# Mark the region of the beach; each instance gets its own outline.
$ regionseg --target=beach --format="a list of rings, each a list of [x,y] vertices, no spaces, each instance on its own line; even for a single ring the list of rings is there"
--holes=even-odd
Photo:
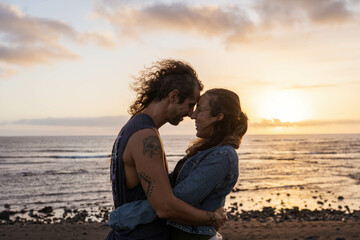
[[[296,207],[291,209],[277,209],[270,207],[265,207],[261,210],[240,211],[237,207],[240,204],[233,204],[233,207],[227,208],[228,220],[224,226],[219,231],[222,235],[224,239],[286,239],[356,239],[360,239],[360,211],[356,210],[351,211],[345,210],[324,209],[318,210],[300,209]],[[37,211],[32,210],[28,211],[24,210],[18,212],[10,210],[10,205],[8,209],[0,213],[1,222],[0,227],[0,240],[21,239],[49,239],[53,240],[60,239],[95,239],[104,239],[109,231],[108,220],[110,209],[100,207],[96,210],[91,211],[74,209],[64,209],[61,216],[57,217],[50,206],[44,208]],[[236,192],[231,194],[236,196]]]
[[[251,240],[262,239],[310,239],[317,239],[321,240],[336,239],[355,239],[360,239],[360,221],[348,220],[350,221],[319,221],[285,222],[277,223],[273,222],[243,221],[232,221],[227,222],[220,231],[224,239],[232,240],[239,239],[247,239]],[[34,240],[42,239],[61,240],[65,239],[70,240],[80,239],[93,240],[104,239],[109,231],[109,227],[102,223],[83,223],[79,224],[24,224],[0,225],[0,239],[5,240],[21,239],[26,240]]]
[[[238,151],[239,161],[239,178],[231,193],[226,198],[225,208],[228,213],[228,221],[220,231],[225,239],[360,239],[360,135],[274,135],[270,136],[247,136]],[[110,229],[107,225],[109,214],[113,206],[109,176],[109,156],[114,137],[109,136],[99,137],[0,137],[0,239],[104,239]],[[186,147],[193,137],[189,136],[164,136],[163,140],[170,171],[174,167],[177,161],[183,157]]]

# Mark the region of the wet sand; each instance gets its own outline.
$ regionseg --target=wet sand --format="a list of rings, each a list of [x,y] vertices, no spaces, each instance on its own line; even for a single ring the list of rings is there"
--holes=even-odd
[[[16,239],[27,240],[42,240],[40,239],[48,240],[65,240],[63,239],[69,240],[92,239],[96,240],[105,238],[109,230],[109,227],[101,223],[90,223],[72,224],[68,223],[58,224],[33,224],[35,223],[19,224],[20,223],[12,225],[0,225],[0,240],[12,240]]]
[[[343,197],[333,197],[336,199],[322,199],[322,201],[335,202],[337,207],[341,202],[344,206],[336,209],[332,208],[324,209],[322,204],[318,204],[319,198],[312,199],[322,208],[316,209],[311,209],[295,207],[289,208],[284,207],[279,209],[268,206],[269,201],[265,200],[261,201],[262,208],[258,210],[244,210],[243,201],[238,197],[239,193],[236,189],[230,194],[229,204],[227,208],[228,216],[228,221],[220,231],[224,239],[247,239],[251,240],[262,239],[289,239],[293,240],[298,239],[314,240],[319,239],[332,239],[337,240],[360,239],[360,210],[351,209],[343,203]],[[105,239],[110,229],[107,224],[109,215],[111,208],[101,207],[86,209],[70,209],[65,207],[58,209],[53,209],[50,205],[39,210],[31,209],[12,210],[11,205],[5,203],[4,210],[0,212],[0,240],[21,239],[49,239],[53,240],[60,239]]]
[[[233,240],[238,239],[250,239],[248,240],[263,239],[271,240],[280,239],[290,239],[288,240],[301,239],[314,240],[319,239],[324,240],[335,239],[339,240],[360,239],[360,221],[352,221],[343,222],[339,221],[316,221],[294,222],[283,222],[279,223],[271,222],[263,222],[263,223],[256,221],[249,222],[239,221],[229,221],[220,231],[225,239]]]
[[[356,221],[352,220],[343,222],[341,221],[316,221],[294,222],[280,222],[282,223],[268,222],[262,223],[258,221],[233,221],[229,221],[220,231],[224,239],[228,240],[247,239],[251,240],[262,239],[292,239],[318,239],[322,240],[335,239],[341,240],[342,239],[360,239],[360,221]],[[61,224],[22,224],[18,223],[11,225],[0,225],[0,239],[5,240],[16,239],[33,240],[44,239],[59,240],[65,239],[70,240],[81,239],[96,240],[105,238],[110,228],[102,223],[75,223],[71,224],[67,223]]]

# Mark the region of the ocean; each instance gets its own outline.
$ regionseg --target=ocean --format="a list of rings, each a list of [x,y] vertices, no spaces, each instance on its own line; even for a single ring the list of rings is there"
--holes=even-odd
[[[233,192],[227,198],[227,206],[235,203],[239,205],[240,209],[251,210],[261,209],[265,206],[277,208],[290,208],[295,207],[312,209],[323,209],[327,208],[360,210],[360,134],[352,135],[246,135],[237,151],[239,158],[239,178]],[[109,176],[110,156],[113,143],[115,136],[46,136],[42,137],[0,137],[0,212],[9,207],[14,211],[25,209],[40,209],[46,206],[50,206],[54,209],[68,208],[85,209],[104,207],[110,208],[113,206]],[[162,138],[170,170],[174,168],[176,162],[184,156],[185,150],[195,136],[171,135],[164,135]]]

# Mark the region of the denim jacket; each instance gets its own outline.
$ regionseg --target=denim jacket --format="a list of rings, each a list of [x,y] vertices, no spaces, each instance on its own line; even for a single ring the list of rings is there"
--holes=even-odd
[[[173,190],[175,196],[184,201],[197,208],[209,211],[214,211],[219,207],[224,206],[225,198],[230,192],[236,183],[238,176],[238,157],[234,148],[228,145],[208,149],[200,152],[187,160],[180,171],[176,180]],[[137,225],[151,222],[157,218],[155,211],[151,207],[150,203],[146,200],[141,200],[125,204],[119,207],[110,213],[110,219],[109,223],[112,229],[119,231],[125,229],[134,229]],[[211,236],[216,234],[215,228],[208,226],[197,226],[181,224],[168,220],[167,224],[189,233],[210,235]]]

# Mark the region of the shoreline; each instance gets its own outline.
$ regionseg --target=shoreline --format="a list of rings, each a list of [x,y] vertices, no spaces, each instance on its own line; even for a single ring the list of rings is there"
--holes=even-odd
[[[347,210],[343,211],[339,210],[331,209],[314,210],[294,208],[290,209],[277,209],[269,207],[265,207],[261,210],[240,211],[235,204],[227,209],[229,219],[223,227],[219,231],[222,235],[224,240],[241,239],[321,239],[360,239],[360,211],[356,210],[351,212]],[[64,208],[62,217],[56,217],[54,211],[51,207],[46,207],[37,211],[33,210],[16,212],[11,210],[9,205],[8,208],[0,213],[0,239],[6,240],[15,239],[75,239],[105,239],[108,233],[111,229],[108,225],[108,219],[111,209],[102,208],[100,207],[95,211],[88,211],[84,209],[70,209]],[[15,216],[21,214],[26,217]]]
[[[238,203],[233,203],[227,208],[225,208],[229,220],[234,221],[257,221],[261,223],[268,222],[273,222],[277,223],[289,221],[347,221],[349,220],[360,221],[360,210],[351,210],[348,208],[344,208],[347,210],[338,210],[330,208],[317,210],[303,209],[299,209],[298,207],[277,209],[273,207],[263,207],[262,210],[247,210],[240,209]],[[23,209],[19,211],[13,211],[10,209],[10,205],[7,205],[4,210],[0,212],[0,225],[27,224],[27,223],[42,224],[69,224],[90,223],[95,222],[104,224],[108,222],[110,213],[113,209],[105,207],[99,207],[96,209],[71,209],[64,207],[62,209],[53,209],[50,205],[38,210],[31,209],[29,210]]]

